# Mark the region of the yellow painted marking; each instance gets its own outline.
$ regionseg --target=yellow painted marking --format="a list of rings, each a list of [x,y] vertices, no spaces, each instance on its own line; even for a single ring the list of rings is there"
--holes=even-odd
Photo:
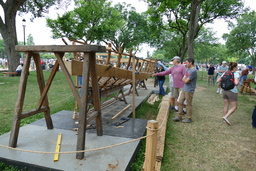
[[[59,133],[58,136],[56,146],[56,148],[55,152],[60,152],[60,149],[62,137],[62,133]],[[54,162],[57,162],[59,159],[59,154],[57,153],[55,154],[54,155]]]

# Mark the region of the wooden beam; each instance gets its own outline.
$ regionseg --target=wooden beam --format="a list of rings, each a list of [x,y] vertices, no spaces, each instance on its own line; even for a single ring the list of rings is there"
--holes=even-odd
[[[23,119],[31,116],[39,113],[45,112],[49,110],[49,107],[46,107],[44,106],[39,109],[36,109],[24,112],[20,115],[20,119]]]
[[[123,109],[111,118],[113,120],[117,118],[119,116],[132,105],[130,104],[128,105]]]
[[[26,45],[27,46],[21,45],[16,45],[15,48],[16,51],[21,52],[106,52],[106,48],[105,46],[91,45],[32,45],[34,46]]]
[[[157,117],[156,121],[157,120],[161,125],[161,129],[159,129],[158,134],[157,142],[156,153],[156,160],[155,169],[156,171],[160,171],[161,170],[161,166],[162,160],[164,153],[164,149],[165,139],[166,129],[168,117],[170,104],[168,95],[167,95],[162,98],[162,102],[160,104],[160,108]]]
[[[98,111],[94,111],[89,115],[91,116],[87,119],[86,123],[87,121],[87,124],[98,116]]]

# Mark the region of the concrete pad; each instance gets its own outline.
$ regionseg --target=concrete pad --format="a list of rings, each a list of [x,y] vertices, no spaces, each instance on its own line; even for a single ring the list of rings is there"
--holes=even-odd
[[[59,162],[54,162],[54,154],[33,153],[29,152],[21,151],[0,147],[0,161],[17,166],[21,168],[25,167],[30,170],[52,170],[85,171],[109,171],[113,170],[118,171],[129,170],[130,165],[137,153],[140,141],[136,141],[123,145],[97,151],[86,152],[84,160],[78,160],[75,153],[65,154],[60,154]],[[75,123],[77,120],[72,120],[73,111],[67,111],[63,110],[55,114],[51,115],[53,121],[54,129],[49,131],[46,127],[45,119],[41,119],[28,125],[21,127],[18,138],[17,149],[28,150],[43,152],[53,152],[55,151],[58,134],[62,132],[61,152],[77,151],[76,150],[77,139],[76,132],[72,129],[77,127]],[[129,117],[132,113],[132,106],[128,109],[119,117],[114,120],[111,120],[112,117],[128,105],[121,101],[101,111],[102,112],[103,136],[96,136],[96,129],[88,129],[86,133],[86,141],[85,146],[86,150],[109,146],[133,140],[144,135],[146,129],[147,120],[137,119],[131,118],[127,121],[123,123],[118,128],[112,124],[122,122],[121,117]],[[136,108],[150,96],[154,87],[148,87],[148,90],[142,89],[138,89],[139,96],[136,96]],[[10,132],[0,136],[0,144],[5,146],[9,145]],[[125,97],[129,105],[132,104],[132,94]],[[94,125],[94,120],[89,123]]]
[[[120,127],[114,125],[114,123],[119,123],[123,121],[124,120],[118,119],[117,119],[113,121],[111,119],[109,120],[103,119],[106,121],[102,123],[103,127],[103,135],[115,136],[119,137],[130,138],[137,138],[143,136],[147,124],[147,120],[140,119],[128,118],[129,120],[120,125]],[[68,130],[72,131],[74,129],[72,128],[77,128],[77,125],[74,123],[78,120],[72,120],[73,111],[68,111],[64,110],[52,115],[51,116],[53,122],[54,128]],[[41,119],[30,124],[40,126],[42,126],[46,127],[46,123],[44,119]],[[96,134],[96,129],[87,129],[87,132]],[[105,118],[105,114],[101,117]],[[94,123],[94,121],[93,121],[89,123]]]
[[[28,150],[42,152],[54,152],[56,147],[57,138],[59,133],[62,133],[61,152],[76,151],[76,143],[77,137],[74,131],[59,129],[47,130],[46,127],[39,126],[33,125],[28,125],[20,128],[18,144],[16,149],[20,149],[20,151],[0,147],[1,149],[0,157],[4,161],[10,160],[8,161],[23,163],[25,167],[29,169],[35,168],[35,170],[46,170],[50,169],[55,170],[64,170],[91,171],[120,170],[124,170],[128,169],[129,163],[140,141],[137,141],[123,145],[111,148],[95,151],[85,153],[85,158],[81,160],[76,159],[76,153],[66,154],[60,154],[59,161],[54,163],[54,154],[48,154],[25,152],[21,150]],[[115,137],[106,135],[102,136],[98,136],[93,133],[86,133],[86,150],[104,147],[113,145],[125,142],[132,140],[131,138]],[[8,146],[9,142],[10,133],[7,133],[0,136],[0,144],[3,145]]]

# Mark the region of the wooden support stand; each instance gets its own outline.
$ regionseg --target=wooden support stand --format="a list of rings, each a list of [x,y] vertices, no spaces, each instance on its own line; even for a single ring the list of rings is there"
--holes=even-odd
[[[250,83],[252,83],[256,84],[254,81],[254,79],[245,79],[247,80],[243,81],[243,85],[241,86],[240,93],[246,92],[247,94],[247,92],[250,93],[251,96],[252,92],[252,91]]]
[[[50,114],[50,110],[47,95],[55,75],[60,65],[65,76],[67,80],[72,92],[80,107],[79,127],[78,131],[77,142],[77,150],[85,150],[85,143],[86,127],[88,96],[89,75],[91,75],[92,81],[93,92],[94,108],[96,112],[96,117],[95,115],[96,123],[97,135],[102,136],[101,110],[100,105],[99,90],[97,78],[96,61],[95,52],[105,52],[106,48],[102,46],[92,45],[45,45],[43,46],[16,46],[15,50],[20,52],[24,52],[25,56],[23,70],[21,74],[20,83],[18,90],[18,94],[17,98],[12,126],[9,143],[9,147],[16,147],[17,143],[21,119],[23,119],[31,116],[37,114],[44,112],[46,123],[48,129],[53,129],[53,125],[52,120]],[[84,59],[82,78],[83,76],[82,92],[81,99],[72,80],[66,66],[63,61],[63,57],[66,52],[81,52],[85,53],[85,61]],[[24,101],[29,70],[30,61],[33,56],[36,66],[37,77],[39,88],[41,95],[37,105],[37,108],[27,112],[22,112],[23,108]],[[40,56],[38,52],[50,52],[54,53],[57,59],[55,64],[45,85],[45,83],[42,68],[40,62]],[[84,153],[82,152],[77,154],[76,159],[84,159]]]
[[[155,171],[156,153],[157,141],[157,137],[158,121],[150,120],[147,124],[147,128],[150,128],[148,129],[147,130],[147,135],[151,135],[151,136],[147,137],[146,142],[146,148],[145,165],[145,171]],[[152,135],[150,134],[154,134]]]

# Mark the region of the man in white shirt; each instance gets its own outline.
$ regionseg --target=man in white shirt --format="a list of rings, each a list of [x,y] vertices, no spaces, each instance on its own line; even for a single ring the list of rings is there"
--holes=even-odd
[[[23,64],[21,64],[16,68],[16,72],[18,72],[17,76],[20,76],[23,68]]]
[[[218,74],[218,76],[217,81],[222,75],[222,74],[226,72],[227,70],[228,72],[228,66],[225,64],[228,62],[224,61],[223,61],[221,66],[219,66],[217,70]],[[218,83],[218,88],[216,92],[217,93],[223,94],[222,93],[222,89],[220,87],[220,83]]]

